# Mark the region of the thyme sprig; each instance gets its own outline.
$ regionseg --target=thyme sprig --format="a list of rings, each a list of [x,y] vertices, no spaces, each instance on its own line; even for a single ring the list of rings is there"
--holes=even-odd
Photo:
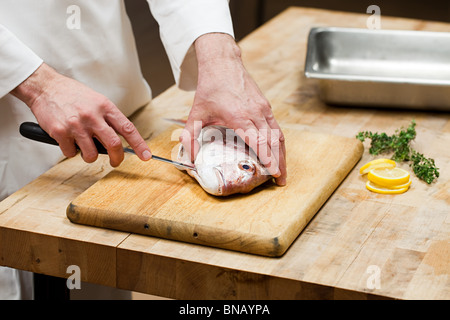
[[[427,158],[422,154],[413,149],[409,143],[416,138],[416,131],[415,129],[416,123],[413,119],[411,123],[406,129],[402,128],[395,131],[395,134],[390,136],[385,133],[381,133],[366,131],[359,132],[355,137],[363,142],[367,139],[371,139],[371,143],[369,153],[373,155],[377,155],[386,153],[393,152],[391,159],[398,162],[408,161],[414,172],[418,178],[430,184],[439,177],[439,168],[437,168],[433,159]]]

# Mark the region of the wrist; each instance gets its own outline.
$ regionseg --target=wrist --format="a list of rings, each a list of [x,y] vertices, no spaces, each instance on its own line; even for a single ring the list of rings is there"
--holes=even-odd
[[[206,64],[215,64],[217,60],[223,61],[230,60],[232,61],[241,60],[241,52],[239,47],[236,43],[233,37],[227,34],[223,33],[209,33],[203,35],[196,39],[194,43],[197,59],[199,66]]]
[[[39,68],[34,71],[31,75],[14,89],[10,93],[22,101],[30,107],[33,103],[45,90],[49,82],[53,80],[57,74],[55,70],[48,66],[47,64],[43,63]]]

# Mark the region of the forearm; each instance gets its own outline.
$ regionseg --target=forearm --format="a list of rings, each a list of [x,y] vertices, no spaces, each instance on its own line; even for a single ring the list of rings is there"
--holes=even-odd
[[[222,85],[233,81],[239,83],[244,82],[243,78],[247,75],[241,59],[241,52],[233,37],[226,34],[218,33],[210,33],[202,36],[197,39],[194,44],[198,63],[198,79],[197,90],[202,90],[213,87],[210,86],[211,81],[219,81]]]

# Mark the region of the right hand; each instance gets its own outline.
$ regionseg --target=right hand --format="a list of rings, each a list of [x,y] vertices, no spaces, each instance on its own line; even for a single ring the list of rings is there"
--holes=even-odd
[[[110,160],[110,164],[114,167],[118,166],[124,159],[123,146],[118,134],[124,137],[139,158],[145,161],[151,159],[151,151],[133,124],[109,99],[77,81],[61,75],[44,63],[34,73],[11,92],[15,96],[28,105],[42,128],[53,138],[58,142],[63,154],[67,157],[74,157],[77,152],[75,144],[79,146],[84,161],[91,163],[97,159],[98,153],[93,141],[93,137],[97,138],[107,149]]]
[[[195,46],[198,64],[198,82],[193,104],[185,128],[180,139],[186,151],[191,157],[191,163],[195,159],[199,146],[197,140],[201,128],[195,128],[194,122],[200,120],[202,127],[210,125],[221,125],[233,130],[252,148],[269,173],[274,176],[276,183],[281,186],[286,185],[287,176],[285,139],[280,127],[275,119],[270,104],[244,66],[239,48],[231,36],[218,33],[210,33],[199,37],[195,42]]]

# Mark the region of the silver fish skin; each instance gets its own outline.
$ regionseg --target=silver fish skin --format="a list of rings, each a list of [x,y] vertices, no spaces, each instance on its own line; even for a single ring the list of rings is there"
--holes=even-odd
[[[232,130],[222,126],[213,125],[202,128],[198,140],[200,147],[194,163],[196,170],[191,170],[180,167],[177,167],[181,170],[186,170],[189,175],[196,179],[203,189],[210,194],[217,196],[226,196],[238,193],[248,193],[256,187],[269,180],[271,176],[264,167],[253,150],[249,148],[241,138]],[[181,144],[178,152],[177,161],[183,163],[190,163],[188,156]]]

